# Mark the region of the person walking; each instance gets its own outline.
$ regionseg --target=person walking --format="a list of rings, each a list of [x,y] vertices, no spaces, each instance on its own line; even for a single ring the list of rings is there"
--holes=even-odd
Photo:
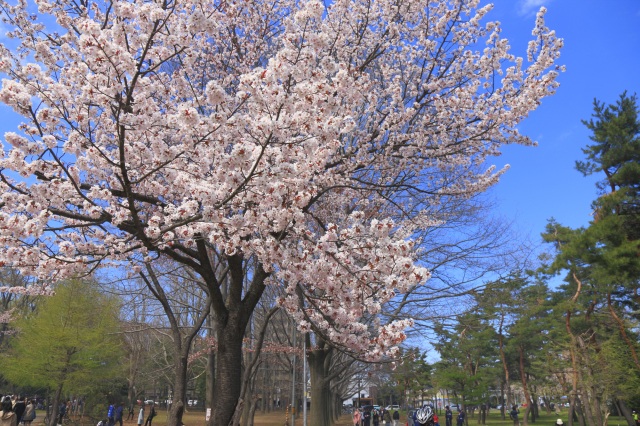
[[[372,418],[373,426],[379,426],[380,422],[380,412],[379,414],[378,410],[373,410],[372,413]]]
[[[134,404],[132,403],[130,403],[128,409],[128,415],[127,420],[133,420],[134,416]]]
[[[393,422],[393,426],[398,426],[399,424],[399,419],[400,417],[398,409],[393,412],[392,418]]]
[[[359,409],[357,408],[356,408],[353,413],[353,425],[356,426],[360,426],[361,420],[361,414]]]
[[[142,426],[144,422],[145,411],[144,408],[144,403],[141,403],[140,406],[139,414],[138,415],[138,420],[137,422],[138,426]]]
[[[119,426],[123,426],[123,420],[124,406],[124,402],[121,402],[119,406],[115,408],[115,422],[119,423]]]
[[[144,425],[147,426],[152,426],[152,423],[153,419],[156,415],[155,407],[155,403],[151,403],[150,405],[151,405],[148,417],[147,418]]]
[[[0,406],[2,410],[0,413],[0,426],[17,426],[18,423],[16,415],[13,411],[13,405],[10,396],[5,396]]]
[[[384,413],[383,414],[383,420],[384,424],[389,425],[391,425],[392,420],[390,411],[385,409]]]
[[[23,416],[23,421],[25,425],[26,426],[30,426],[32,422],[35,418],[36,417],[35,404],[35,400],[29,400],[26,406],[25,412]]]
[[[107,416],[109,424],[108,426],[114,426],[115,424],[115,408],[114,404],[110,404],[108,408],[108,411]]]
[[[446,426],[452,426],[452,419],[453,415],[452,411],[448,405],[445,408],[445,414]]]

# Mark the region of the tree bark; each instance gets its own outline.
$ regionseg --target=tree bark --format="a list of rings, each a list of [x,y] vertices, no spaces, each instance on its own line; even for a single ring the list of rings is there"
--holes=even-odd
[[[214,387],[215,379],[215,364],[216,358],[215,351],[210,350],[207,355],[205,388],[205,408],[212,408]],[[207,334],[209,338],[215,338],[215,321],[213,309],[210,308],[211,311],[207,319],[208,330]]]
[[[54,394],[49,420],[48,426],[57,426],[57,421],[59,413],[60,398],[61,398],[63,386],[61,383],[56,390]]]
[[[333,418],[331,414],[331,395],[328,378],[328,366],[330,359],[332,348],[326,347],[323,341],[319,341],[317,347],[308,351],[308,362],[311,384],[311,409],[309,415],[309,425],[320,425],[329,426],[333,424]]]
[[[182,426],[182,417],[184,413],[184,405],[186,396],[186,392],[188,360],[188,350],[186,354],[177,354],[174,366],[175,371],[174,372],[173,395],[171,406],[168,412],[167,422],[167,426]]]
[[[254,389],[259,363],[261,351],[269,322],[271,318],[279,309],[277,306],[272,308],[266,314],[260,329],[257,334],[257,338],[253,353],[247,354],[246,361],[246,365],[244,369],[241,381],[240,400],[245,401],[251,399],[252,403],[250,404],[245,403],[242,409],[242,413],[243,425],[247,424],[249,413],[255,412],[255,408],[251,411],[251,406],[257,404],[251,397]],[[237,426],[236,421],[232,426]],[[236,412],[235,418],[238,417]],[[238,411],[238,406],[235,410]]]
[[[182,417],[184,413],[184,406],[186,398],[187,382],[188,357],[190,352],[193,339],[202,327],[209,313],[211,305],[211,297],[208,297],[203,311],[191,327],[185,333],[178,321],[171,306],[163,288],[151,265],[147,264],[147,274],[140,274],[147,287],[161,304],[169,322],[175,348],[175,355],[173,392],[173,396],[170,410],[168,411],[167,426],[183,426]]]
[[[623,415],[627,422],[628,426],[635,426],[635,422],[633,418],[631,410],[626,404],[623,400],[616,400],[616,401],[620,410],[620,413]]]
[[[507,392],[507,400],[505,404],[503,394],[502,409],[502,414],[503,420],[505,415],[505,405],[510,407],[513,403],[513,399],[511,394],[510,385],[509,371],[504,350],[504,337],[502,332],[503,328],[504,318],[504,313],[502,313],[500,319],[498,335],[499,339],[499,351],[504,373],[504,378],[506,386]]]
[[[242,377],[242,348],[244,333],[247,321],[241,313],[233,312],[225,325],[219,325],[217,336],[218,343],[217,364],[214,388],[214,400],[211,420],[208,426],[228,426],[232,420],[241,392],[241,381],[238,379]]]
[[[526,426],[528,425],[528,415],[531,409],[531,399],[528,388],[526,374],[524,366],[524,351],[521,345],[518,349],[520,361],[519,363],[521,380],[523,388],[523,390],[526,406],[525,412],[523,416],[523,425]]]
[[[263,293],[265,288],[264,282],[269,275],[258,262],[251,271],[252,277],[250,284],[244,282],[247,274],[245,261],[241,254],[225,257],[229,268],[228,289],[224,297],[222,288],[212,271],[202,270],[202,276],[206,279],[207,287],[212,299],[212,307],[215,313],[217,344],[216,369],[212,413],[206,426],[227,426],[233,421],[236,407],[240,400],[242,384],[242,350],[245,333],[249,320]]]

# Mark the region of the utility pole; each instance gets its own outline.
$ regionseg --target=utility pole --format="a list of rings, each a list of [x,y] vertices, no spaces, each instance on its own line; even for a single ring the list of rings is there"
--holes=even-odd
[[[306,335],[303,339],[303,426],[307,426],[307,375],[306,352]]]
[[[291,394],[291,398],[292,426],[294,426],[296,417],[295,406],[296,406],[295,401],[295,395],[296,373],[296,354],[295,350],[296,346],[296,337],[297,333],[295,321],[292,322],[293,332],[293,344],[294,352],[293,350],[292,379]]]

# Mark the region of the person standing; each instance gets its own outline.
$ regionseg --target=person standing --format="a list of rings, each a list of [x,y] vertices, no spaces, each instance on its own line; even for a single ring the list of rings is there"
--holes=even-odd
[[[23,418],[23,423],[24,421],[25,426],[30,426],[32,421],[34,420],[36,415],[35,406],[35,400],[28,400]]]
[[[24,399],[19,395],[18,395],[13,406],[13,410],[16,416],[18,424],[22,421],[23,416],[26,409],[26,404]]]
[[[155,407],[155,403],[151,403],[150,405],[151,405],[150,409],[149,414],[145,422],[145,426],[152,426],[152,423],[153,419],[156,415]]]
[[[457,426],[463,426],[465,422],[465,413],[463,409],[460,409],[459,413],[457,417]]]
[[[516,405],[514,405],[513,404],[512,409],[510,412],[510,417],[513,421],[513,425],[515,426],[519,426],[519,420],[518,418],[519,410],[518,410]]]
[[[63,424],[63,420],[66,414],[66,412],[67,406],[65,401],[62,401],[59,406],[58,420],[58,424],[62,425]]]
[[[371,411],[369,410],[365,410],[363,413],[362,418],[363,422],[363,426],[370,426],[371,418]]]
[[[127,420],[133,420],[134,416],[134,404],[131,402],[129,405],[128,411],[128,415]]]
[[[124,406],[124,402],[120,402],[122,403],[117,407],[115,409],[115,421],[119,423],[120,426],[123,426],[123,418]]]
[[[144,422],[145,411],[144,410],[144,403],[140,403],[140,408],[138,416],[138,420],[137,422],[138,426],[142,426]]]
[[[444,408],[446,408],[445,413],[446,426],[452,426],[452,420],[453,414],[449,406],[448,405]]]
[[[13,411],[12,402],[10,397],[6,396],[2,401],[1,406],[2,411],[0,411],[0,426],[17,426],[18,423],[16,415]]]

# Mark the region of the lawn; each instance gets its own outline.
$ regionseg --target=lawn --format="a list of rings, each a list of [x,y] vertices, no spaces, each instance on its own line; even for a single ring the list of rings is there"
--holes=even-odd
[[[255,426],[281,426],[285,425],[285,411],[276,411],[264,414],[258,412],[255,417]],[[555,426],[557,418],[562,418],[565,425],[567,425],[567,412],[565,411],[559,415],[542,413],[535,423],[530,423],[531,426]],[[200,411],[191,411],[186,413],[183,419],[185,426],[203,426],[205,423],[204,412]],[[493,411],[487,415],[486,425],[493,426],[513,426],[513,422],[508,417],[503,421],[499,412]],[[166,424],[166,412],[163,410],[158,410],[158,416],[154,419],[153,424],[157,426],[162,426]],[[610,417],[608,422],[609,426],[626,426],[626,422],[623,418],[615,417]],[[352,426],[351,415],[344,415],[335,426]],[[44,413],[39,411],[37,417],[33,424],[35,426],[39,426],[43,425]],[[70,424],[69,426],[95,426],[95,424],[86,419],[81,423],[79,422]],[[476,417],[468,418],[468,426],[481,426]],[[406,422],[406,412],[401,412],[400,426],[405,426]],[[137,415],[134,420],[123,422],[127,426],[136,426]],[[441,421],[441,426],[445,426],[443,413],[439,414]],[[295,425],[302,426],[302,418],[297,418]],[[293,426],[290,417],[289,419],[289,426]],[[313,425],[309,424],[308,426],[326,426],[324,425]]]

